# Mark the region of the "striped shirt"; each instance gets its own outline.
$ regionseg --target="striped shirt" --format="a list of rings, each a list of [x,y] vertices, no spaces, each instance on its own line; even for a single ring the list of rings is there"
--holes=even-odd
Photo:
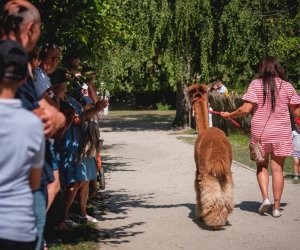
[[[291,83],[285,81],[279,78],[276,78],[276,83],[278,91],[278,95],[276,97],[276,104],[275,109],[272,113],[270,100],[267,95],[265,104],[263,104],[263,88],[262,79],[256,79],[251,82],[247,91],[242,99],[253,104],[253,116],[251,122],[251,141],[254,142],[260,139],[263,144],[275,144],[272,146],[278,150],[277,155],[290,155],[293,151],[291,131],[291,125],[289,111],[289,105],[294,104],[300,104],[300,98]]]

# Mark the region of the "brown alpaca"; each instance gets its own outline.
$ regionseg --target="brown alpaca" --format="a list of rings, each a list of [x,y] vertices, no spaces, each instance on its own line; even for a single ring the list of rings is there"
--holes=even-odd
[[[233,185],[231,169],[232,157],[232,149],[227,137],[223,131],[215,127],[209,128],[208,115],[207,89],[205,85],[198,85],[194,84],[188,88],[189,95],[194,111],[197,129],[198,133],[198,137],[195,143],[195,151],[196,173],[195,181],[196,199],[196,214],[197,218],[202,218],[208,226],[218,229],[226,224],[228,215],[232,212],[234,206],[233,201]]]

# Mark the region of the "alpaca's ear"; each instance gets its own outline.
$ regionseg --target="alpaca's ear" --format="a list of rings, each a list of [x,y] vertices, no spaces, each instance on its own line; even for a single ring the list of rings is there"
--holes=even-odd
[[[198,93],[198,86],[194,84],[190,86],[189,86],[188,90],[188,94],[190,99],[194,97],[193,96],[197,91]]]
[[[207,86],[203,84],[201,84],[199,85],[198,86],[199,93],[200,91],[201,93],[206,94],[207,92]]]

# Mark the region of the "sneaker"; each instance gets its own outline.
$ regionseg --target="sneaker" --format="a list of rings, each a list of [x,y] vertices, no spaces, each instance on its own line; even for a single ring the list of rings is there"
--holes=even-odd
[[[294,178],[292,179],[297,180],[299,179],[299,176],[298,175],[294,175]]]
[[[277,218],[281,216],[281,213],[279,209],[274,209],[272,213],[273,217]]]
[[[97,219],[92,217],[88,215],[87,215],[84,217],[88,220],[87,221],[95,223],[99,222],[98,221]]]
[[[267,199],[269,198],[265,199],[259,209],[259,214],[263,214],[268,211],[269,208],[271,204],[270,203],[269,199]]]

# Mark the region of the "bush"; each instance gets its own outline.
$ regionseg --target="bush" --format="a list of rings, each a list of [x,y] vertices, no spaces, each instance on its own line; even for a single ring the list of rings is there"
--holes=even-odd
[[[165,104],[158,102],[160,103],[156,103],[157,110],[170,110],[171,106],[172,105]]]

